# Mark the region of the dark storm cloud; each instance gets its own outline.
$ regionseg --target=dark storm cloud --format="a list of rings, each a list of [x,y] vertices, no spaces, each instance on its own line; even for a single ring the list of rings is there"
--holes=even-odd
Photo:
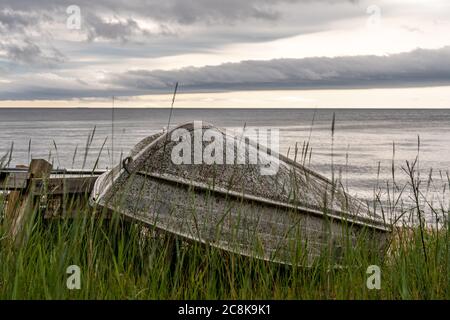
[[[245,61],[238,63],[229,63],[218,66],[209,66],[198,68],[185,68],[173,71],[155,71],[137,70],[111,76],[110,83],[121,88],[130,88],[143,90],[142,92],[164,89],[168,90],[178,80],[186,90],[198,91],[213,90],[243,90],[263,88],[270,89],[297,88],[344,88],[367,87],[382,87],[410,85],[423,85],[441,83],[450,83],[450,46],[439,50],[416,50],[408,53],[396,54],[388,56],[364,56],[329,58],[279,59],[268,61]]]
[[[209,66],[198,68],[186,68],[170,71],[159,71],[137,70],[119,74],[110,74],[103,82],[95,84],[100,88],[78,82],[67,82],[55,81],[47,85],[43,79],[24,86],[6,85],[0,95],[0,99],[64,99],[94,97],[125,96],[170,92],[175,82],[179,82],[183,92],[197,92],[264,89],[308,89],[331,88],[371,88],[438,85],[450,84],[450,46],[437,50],[417,50],[407,53],[396,54],[388,56],[363,56],[328,58],[280,59],[265,61],[245,61],[238,63],[228,63],[217,66]]]

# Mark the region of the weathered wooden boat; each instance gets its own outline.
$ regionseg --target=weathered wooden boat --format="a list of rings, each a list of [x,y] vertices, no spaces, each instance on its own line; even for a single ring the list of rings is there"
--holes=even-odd
[[[311,265],[314,260],[325,255],[332,258],[334,264],[339,265],[346,247],[354,245],[362,240],[371,245],[375,251],[381,252],[385,248],[390,229],[381,218],[370,212],[365,204],[349,195],[340,187],[324,177],[292,160],[241,135],[234,136],[209,124],[192,122],[146,138],[137,144],[122,164],[102,175],[96,181],[91,197],[91,204],[119,212],[127,217],[173,234],[238,254],[286,264]],[[195,161],[196,153],[210,151],[213,141],[223,141],[223,148],[215,148],[215,159],[223,159],[222,163],[203,161],[195,163],[174,161],[174,155]],[[270,174],[262,171],[275,163],[277,170]],[[209,138],[199,144],[194,140],[207,134]],[[256,154],[259,161],[243,161]],[[191,149],[179,147],[182,142]],[[244,145],[246,153],[241,152]]]

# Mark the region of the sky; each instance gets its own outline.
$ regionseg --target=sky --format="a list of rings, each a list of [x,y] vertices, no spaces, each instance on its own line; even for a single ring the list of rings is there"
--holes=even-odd
[[[176,107],[295,107],[446,108],[450,107],[450,1],[446,0],[229,0],[170,0],[160,1],[128,0],[0,0],[0,107],[111,107],[111,96],[116,96],[116,107],[169,107],[175,82],[179,82]]]

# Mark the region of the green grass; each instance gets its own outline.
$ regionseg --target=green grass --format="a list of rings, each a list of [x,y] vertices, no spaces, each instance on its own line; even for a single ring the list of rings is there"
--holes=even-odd
[[[370,255],[370,243],[363,241],[361,245],[344,247],[344,268],[329,268],[330,262],[326,256],[317,260],[310,268],[285,266],[231,254],[214,248],[194,243],[187,243],[164,234],[157,234],[139,224],[124,221],[118,214],[111,219],[102,219],[92,208],[73,204],[79,218],[46,220],[36,218],[43,214],[36,208],[33,213],[36,219],[31,219],[25,230],[28,235],[20,245],[15,245],[9,236],[8,219],[2,219],[4,208],[4,196],[0,195],[0,299],[449,299],[449,243],[450,225],[448,221],[448,210],[442,204],[435,209],[419,191],[420,181],[412,163],[405,172],[412,179],[404,189],[395,183],[394,168],[392,182],[387,184],[387,193],[375,190],[373,211],[381,212],[384,216],[399,210],[413,219],[422,221],[423,207],[430,207],[434,214],[441,219],[443,225],[439,230],[428,228],[422,223],[413,228],[397,228],[393,234],[393,241],[388,253],[383,256]],[[65,284],[69,275],[65,272],[70,265],[78,265],[81,270],[81,289],[69,290]],[[366,285],[369,276],[366,272],[369,265],[378,265],[381,270],[381,289],[369,290]],[[411,210],[403,208],[399,200],[404,193],[410,194],[417,206]],[[83,162],[84,166],[95,129],[88,138]],[[448,185],[441,194],[449,193],[450,179],[447,174]],[[303,164],[308,157],[302,153]],[[432,186],[431,179],[425,184]]]
[[[91,216],[92,208],[83,208],[81,218],[70,220],[59,219],[47,221],[36,218],[29,226],[29,237],[18,247],[13,245],[6,236],[5,222],[0,230],[0,299],[446,299],[450,298],[449,287],[449,229],[445,228],[438,232],[425,232],[427,261],[424,257],[421,235],[418,229],[398,233],[390,254],[384,259],[368,255],[364,247],[348,247],[344,257],[347,267],[340,269],[329,269],[325,260],[319,260],[310,268],[288,267],[230,254],[217,249],[174,239],[164,235],[154,236],[144,235],[143,226],[126,222],[118,217],[109,220]],[[78,265],[81,269],[81,290],[69,290],[66,286],[67,277],[66,270],[69,265]],[[369,265],[378,265],[381,269],[381,290],[369,290],[366,286],[367,277],[366,270]]]

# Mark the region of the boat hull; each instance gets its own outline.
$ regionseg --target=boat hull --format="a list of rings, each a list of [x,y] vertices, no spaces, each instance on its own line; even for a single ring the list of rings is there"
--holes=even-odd
[[[231,188],[222,183],[212,181],[210,176],[201,179],[199,174],[183,174],[190,167],[173,169],[169,166],[162,165],[155,169],[154,162],[165,163],[164,153],[170,152],[172,145],[167,145],[163,135],[148,138],[132,151],[130,164],[124,167],[118,167],[102,176],[97,180],[92,197],[92,203],[120,213],[134,220],[187,239],[199,242],[242,255],[279,263],[310,266],[319,258],[330,258],[332,265],[343,265],[346,250],[361,244],[376,254],[384,253],[390,230],[379,221],[345,213],[334,208],[303,205],[302,201],[292,201],[284,200],[281,195],[265,196],[270,186],[259,187],[265,192],[246,192],[248,186]],[[204,170],[225,175],[227,171],[214,171],[210,166]],[[239,170],[243,175],[247,175],[249,171]]]

